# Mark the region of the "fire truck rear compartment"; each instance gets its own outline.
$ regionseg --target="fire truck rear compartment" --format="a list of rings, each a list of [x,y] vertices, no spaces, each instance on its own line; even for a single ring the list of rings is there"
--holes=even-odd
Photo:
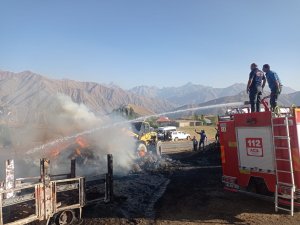
[[[219,125],[222,156],[223,180],[226,189],[233,191],[247,191],[265,195],[275,195],[275,206],[276,210],[281,209],[286,210],[278,205],[285,201],[286,205],[291,206],[291,209],[286,209],[293,214],[294,206],[298,206],[300,189],[300,159],[299,148],[300,138],[298,134],[300,133],[300,109],[291,109],[286,115],[277,115],[267,111],[258,113],[246,113],[236,114],[225,120],[221,120]]]

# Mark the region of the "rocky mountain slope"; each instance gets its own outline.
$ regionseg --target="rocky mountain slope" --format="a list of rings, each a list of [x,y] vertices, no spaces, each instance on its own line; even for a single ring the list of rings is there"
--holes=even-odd
[[[40,123],[47,123],[47,114],[55,112],[54,107],[56,110],[63,110],[57,108],[59,104],[57,98],[58,95],[69,96],[73,102],[87,106],[88,109],[97,115],[105,115],[110,113],[114,110],[128,105],[137,110],[139,115],[147,115],[162,112],[169,111],[177,107],[182,109],[211,104],[215,104],[249,100],[245,92],[245,84],[235,84],[225,88],[215,88],[189,83],[183,86],[174,88],[170,87],[161,89],[156,87],[140,86],[127,91],[117,86],[113,85],[109,86],[91,82],[81,82],[70,80],[55,80],[27,71],[19,73],[14,73],[0,70],[0,115],[6,108],[13,118],[17,123],[25,123],[29,122]],[[290,94],[282,94],[280,100],[283,105],[299,104],[300,91]],[[212,109],[205,111],[208,113],[218,113],[221,109]],[[293,92],[293,90],[285,87],[285,92]]]
[[[20,73],[15,73],[3,71],[0,71],[0,106],[11,109],[13,113],[18,117],[18,122],[22,123],[30,121],[32,122],[42,120],[44,120],[45,113],[47,113],[47,107],[53,106],[53,100],[59,94],[70,96],[73,102],[86,105],[89,109],[97,115],[104,115],[121,106],[130,104],[141,108],[145,108],[152,112],[160,112],[167,111],[173,108],[172,104],[165,100],[160,100],[156,98],[141,96],[131,92],[122,89],[116,86],[108,86],[90,82],[81,82],[70,80],[54,80],[34,73],[29,71],[25,71]]]
[[[143,96],[150,96],[156,98],[164,99],[178,106],[189,104],[198,104],[224,97],[237,95],[238,94],[246,89],[246,84],[242,83],[237,83],[225,88],[214,88],[209,86],[199,85],[191,83],[188,83],[184,85],[179,87],[171,87],[159,88],[152,86],[153,87],[145,86],[139,86],[129,90],[133,93]],[[288,87],[284,87],[283,92],[284,94],[288,94],[292,93],[296,91]]]
[[[178,117],[179,117],[183,115],[194,113],[199,114],[215,114],[213,115],[223,114],[227,109],[232,107],[227,107],[226,104],[231,103],[241,103],[242,106],[245,102],[249,101],[249,98],[245,91],[243,91],[235,95],[229,96],[228,96],[211,100],[203,103],[197,104],[187,104],[180,107],[175,110],[183,110],[193,108],[209,106],[214,105],[225,104],[225,106],[213,108],[205,109],[200,109],[193,112],[188,112],[184,114],[176,114],[173,116]],[[300,92],[294,92],[296,93],[288,94],[282,94],[279,96],[278,103],[279,106],[284,106],[289,107],[293,105],[300,105]],[[270,94],[271,93],[264,93],[263,97],[264,96],[266,96]],[[268,98],[266,102],[269,102]]]
[[[296,92],[289,95],[289,99],[290,98],[292,103],[298,106],[300,106],[300,91],[298,92]]]

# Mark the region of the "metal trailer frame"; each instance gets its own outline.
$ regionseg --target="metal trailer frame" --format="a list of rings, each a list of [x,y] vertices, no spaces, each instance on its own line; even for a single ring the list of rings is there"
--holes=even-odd
[[[40,176],[36,177],[30,177],[14,179],[14,160],[6,160],[6,172],[7,176],[4,183],[1,182],[0,189],[0,225],[21,225],[35,221],[44,221],[47,225],[58,217],[64,212],[74,210],[78,210],[78,218],[80,219],[82,215],[82,209],[85,205],[92,204],[102,201],[106,203],[112,202],[114,194],[113,187],[113,156],[110,154],[107,155],[107,173],[100,176],[87,177],[87,179],[92,178],[91,180],[100,180],[104,187],[104,196],[87,201],[86,197],[86,177],[76,177],[76,161],[71,159],[71,166],[70,173],[51,175],[50,172],[50,160],[46,159],[40,159]],[[7,207],[12,207],[16,208],[18,204],[24,204],[30,202],[31,200],[31,205],[27,205],[27,208],[34,207],[31,214],[12,220],[5,222],[3,210]],[[61,197],[57,196],[68,193],[68,192],[72,191],[72,203],[59,201]],[[100,185],[95,185],[91,187],[97,187]],[[74,194],[77,197],[74,201]],[[69,199],[68,197],[64,199]]]
[[[16,187],[0,191],[0,225],[19,225],[29,223],[37,220],[42,221],[47,221],[47,224],[49,224],[50,219],[55,215],[66,210],[70,210],[79,209],[79,217],[81,218],[82,207],[85,205],[85,185],[83,177],[76,177],[50,181],[51,177],[49,173],[49,165],[50,161],[46,159],[41,159],[41,176],[38,182],[31,184],[20,184]],[[34,206],[33,204],[27,207],[35,207],[34,213],[24,218],[12,220],[10,220],[7,224],[4,219],[3,209],[7,207],[17,207],[18,204],[27,203],[30,201],[34,201]],[[66,193],[73,190],[78,192],[78,199],[76,199],[76,203],[70,204],[66,204],[62,205],[62,203],[57,201],[57,195],[60,193]],[[37,179],[37,177],[31,178],[22,178],[21,180]],[[10,198],[7,198],[7,193],[14,193]],[[28,189],[32,189],[30,193],[28,193]],[[21,193],[25,191],[25,194]]]
[[[38,190],[42,189],[41,188],[42,183],[38,183],[38,184],[29,185],[25,185],[22,187],[15,188],[11,190],[2,190],[0,193],[0,224],[3,225],[20,225],[38,220],[40,219],[39,208],[40,208],[39,201],[35,201],[35,214],[31,215],[26,218],[22,219],[9,223],[4,223],[3,212],[3,208],[8,207],[6,206],[11,206],[33,200],[38,198],[34,197],[38,195]],[[34,193],[20,196],[13,198],[9,198],[7,199],[3,198],[5,194],[10,192],[12,191],[17,192],[25,189],[29,189],[30,188],[34,188]]]
[[[92,205],[97,203],[100,202],[108,203],[113,202],[114,198],[114,187],[113,166],[113,155],[108,153],[107,158],[107,173],[105,174],[100,174],[89,176],[86,177],[85,182],[85,187],[86,187],[85,191],[87,194],[90,193],[90,190],[94,190],[99,188],[99,184],[104,185],[104,195],[100,197],[97,197],[92,199],[86,198],[86,206],[88,205]],[[93,182],[98,182],[96,181],[100,182],[97,185]]]

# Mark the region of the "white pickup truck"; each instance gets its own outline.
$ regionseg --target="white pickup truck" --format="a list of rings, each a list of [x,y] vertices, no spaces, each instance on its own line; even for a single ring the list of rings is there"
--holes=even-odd
[[[180,131],[172,131],[171,134],[172,141],[185,140],[189,140],[190,138],[190,134]]]

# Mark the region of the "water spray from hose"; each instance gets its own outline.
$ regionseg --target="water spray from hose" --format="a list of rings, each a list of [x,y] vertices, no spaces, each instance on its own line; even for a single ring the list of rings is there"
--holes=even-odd
[[[32,154],[50,147],[52,147],[62,143],[76,138],[80,136],[87,135],[91,134],[98,131],[122,125],[129,124],[133,122],[143,121],[153,117],[157,117],[161,116],[170,115],[186,112],[216,108],[231,107],[243,106],[243,102],[233,102],[231,103],[227,103],[210,105],[197,107],[166,112],[144,116],[132,120],[116,122],[112,124],[99,127],[83,131],[72,135],[59,138],[47,143],[34,148],[26,152],[26,154]]]

